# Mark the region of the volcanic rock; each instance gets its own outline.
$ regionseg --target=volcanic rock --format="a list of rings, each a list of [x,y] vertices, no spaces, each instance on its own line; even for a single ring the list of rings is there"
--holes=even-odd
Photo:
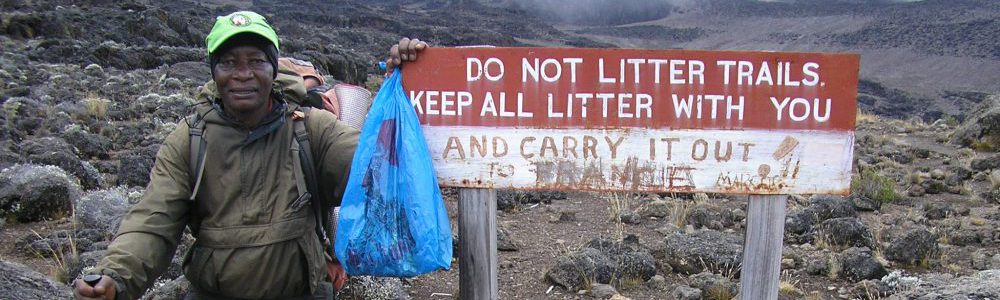
[[[688,235],[680,233],[669,234],[665,238],[665,245],[661,252],[657,252],[656,258],[663,264],[671,266],[674,272],[685,274],[695,274],[705,271],[715,273],[738,272],[742,260],[743,238],[734,234],[708,230],[701,230]]]
[[[191,286],[190,282],[183,276],[169,281],[157,288],[149,290],[142,298],[144,300],[184,300],[190,290]]]
[[[498,226],[497,229],[497,250],[502,251],[517,251],[520,247],[516,241],[511,237],[509,232],[505,228]]]
[[[924,205],[924,213],[926,218],[930,220],[938,220],[950,217],[962,216],[966,216],[970,213],[970,209],[965,207],[956,207],[950,203],[946,202],[929,202]]]
[[[700,289],[704,295],[710,295],[715,299],[729,299],[736,295],[739,292],[737,284],[731,281],[727,277],[717,274],[706,272],[702,272],[688,277],[692,287]]]
[[[70,288],[60,283],[53,281],[46,276],[17,263],[4,261],[0,261],[0,282],[5,282],[0,287],[0,299],[17,299],[38,300],[61,299],[69,299],[73,298]]]
[[[147,151],[135,151],[130,154],[123,155],[119,157],[119,166],[117,180],[116,184],[122,186],[131,186],[144,187],[150,182],[149,173],[154,163],[155,155],[149,155]]]
[[[128,191],[121,187],[116,188],[92,191],[87,193],[76,201],[75,206],[75,214],[76,220],[81,227],[98,230],[108,236],[113,236],[121,220],[128,211],[131,206],[128,198]]]
[[[61,137],[74,146],[84,158],[89,158],[108,159],[110,155],[109,151],[113,148],[111,140],[104,136],[87,132],[76,126],[64,131]]]
[[[608,284],[597,283],[593,285],[590,290],[590,295],[595,298],[600,299],[609,299],[613,296],[618,293],[616,289],[612,286]]]
[[[874,242],[872,234],[867,226],[858,219],[851,217],[835,218],[824,221],[816,227],[815,239],[820,243],[831,246],[838,249],[853,247],[873,247]]]
[[[656,272],[656,265],[655,260],[651,254],[640,246],[635,236],[628,236],[621,243],[598,238],[591,241],[579,252],[558,258],[556,266],[546,272],[546,279],[565,288],[573,290],[583,289],[588,282],[611,284],[613,279],[623,280],[634,279],[644,282],[653,277]]]
[[[936,236],[924,228],[915,228],[904,233],[892,241],[884,251],[886,258],[892,261],[908,264],[916,264],[941,255]]]
[[[47,219],[67,214],[71,207],[71,200],[80,196],[80,189],[73,179],[63,170],[54,166],[42,166],[27,164],[13,166],[0,171],[0,213],[12,216],[20,222],[29,222]]]
[[[1000,153],[996,153],[983,157],[973,159],[970,165],[973,170],[980,171],[984,171],[996,169],[1000,168]]]
[[[981,112],[967,119],[952,135],[950,141],[952,143],[968,147],[972,147],[976,146],[983,147],[992,144],[993,150],[1000,145],[1000,96],[993,96],[989,97],[972,112]]]
[[[646,218],[653,217],[660,218],[664,218],[670,215],[671,205],[669,201],[662,199],[657,199],[650,202],[644,204],[636,211],[640,216]]]
[[[566,193],[562,192],[540,191],[503,190],[497,190],[497,210],[509,211],[513,209],[527,205],[539,203],[550,203],[554,200],[562,200],[566,199]]]
[[[810,205],[801,211],[792,214],[786,217],[785,229],[789,232],[795,234],[802,234],[811,230],[814,225],[831,218],[849,217],[853,217],[857,216],[857,212],[851,202],[841,196],[823,195],[815,195],[810,198]]]
[[[941,300],[954,299],[992,299],[1000,297],[1000,270],[994,269],[988,270],[980,271],[969,276],[964,276],[956,278],[952,275],[948,274],[930,274],[919,276],[920,280],[915,288],[905,290],[889,297],[889,299]]]
[[[854,247],[846,250],[838,255],[837,254],[840,268],[834,275],[840,278],[844,278],[854,282],[856,282],[867,279],[878,279],[888,274],[887,270],[877,259],[873,257],[871,250],[867,248],[860,248]]]
[[[26,140],[21,143],[20,148],[27,160],[37,164],[50,165],[59,167],[78,178],[83,188],[88,189],[98,188],[102,185],[103,179],[98,171],[85,161],[81,161],[76,153],[75,148],[61,138],[55,137],[46,137]]]
[[[671,294],[673,299],[684,300],[701,300],[703,294],[702,290],[685,285],[677,285]]]

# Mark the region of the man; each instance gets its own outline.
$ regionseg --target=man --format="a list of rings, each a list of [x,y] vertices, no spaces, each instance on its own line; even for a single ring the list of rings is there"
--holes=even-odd
[[[196,241],[184,258],[184,273],[193,286],[187,299],[333,299],[334,292],[327,277],[323,247],[314,229],[317,221],[311,205],[302,205],[309,200],[296,184],[295,164],[299,158],[290,154],[295,143],[293,125],[302,121],[309,134],[311,151],[317,175],[319,193],[333,197],[316,197],[338,202],[344,190],[359,132],[335,120],[330,112],[314,109],[304,114],[280,92],[272,89],[277,75],[279,38],[263,17],[256,13],[243,11],[218,18],[206,39],[213,84],[203,90],[204,97],[194,110],[204,123],[202,137],[205,142],[203,171],[190,170],[190,132],[193,125],[183,122],[166,138],[157,155],[143,199],[125,217],[106,255],[90,273],[102,276],[93,286],[78,279],[73,283],[75,299],[137,299],[168,266],[185,226],[190,227]],[[424,42],[404,38],[390,50],[389,67],[415,59],[418,52],[428,46]],[[304,92],[304,86],[290,88]],[[340,204],[324,203],[322,207]]]

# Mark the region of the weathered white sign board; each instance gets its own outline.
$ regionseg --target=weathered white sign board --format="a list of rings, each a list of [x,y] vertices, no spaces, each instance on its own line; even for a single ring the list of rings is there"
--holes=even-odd
[[[850,54],[653,50],[529,48],[432,48],[404,69],[404,84],[423,127],[441,185],[459,187],[608,191],[705,192],[752,194],[849,193],[859,56]]]

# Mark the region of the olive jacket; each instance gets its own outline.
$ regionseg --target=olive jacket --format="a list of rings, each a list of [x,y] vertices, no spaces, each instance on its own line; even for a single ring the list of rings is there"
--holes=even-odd
[[[258,299],[274,299],[311,294],[326,276],[321,243],[315,231],[315,218],[311,205],[302,205],[296,185],[293,163],[298,159],[291,150],[294,137],[293,122],[304,122],[309,135],[320,191],[329,201],[322,206],[338,205],[345,188],[350,166],[359,136],[358,131],[338,121],[332,113],[318,109],[310,109],[303,120],[293,121],[292,114],[299,106],[293,101],[286,101],[306,94],[299,78],[280,73],[275,86],[275,109],[271,118],[252,130],[244,129],[220,112],[213,83],[205,84],[196,109],[205,122],[204,138],[207,144],[203,178],[194,201],[189,200],[194,184],[189,164],[189,123],[182,121],[159,148],[144,197],[125,216],[105,256],[91,273],[108,275],[116,280],[120,299],[137,299],[169,265],[185,227],[189,226],[196,241],[184,257],[184,273],[193,286],[203,293],[237,298]]]

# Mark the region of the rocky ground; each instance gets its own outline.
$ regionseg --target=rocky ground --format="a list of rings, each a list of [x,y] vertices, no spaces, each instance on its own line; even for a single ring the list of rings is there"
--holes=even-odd
[[[532,1],[504,1],[486,4],[463,1],[308,1],[294,5],[271,1],[55,1],[0,0],[0,212],[0,280],[0,299],[52,299],[69,297],[66,283],[102,256],[121,216],[141,195],[157,146],[187,111],[197,87],[209,79],[201,44],[212,17],[247,7],[269,15],[283,38],[283,54],[313,61],[333,80],[363,84],[376,72],[375,62],[399,35],[416,36],[439,45],[547,45],[594,47],[678,47],[706,49],[854,50],[863,54],[853,187],[851,196],[793,195],[788,200],[782,267],[783,299],[999,299],[1000,293],[1000,109],[1000,71],[996,3],[991,1],[856,1],[772,3],[745,1],[670,1],[665,13],[652,13],[659,5],[622,6],[610,14],[600,14],[606,1],[592,1],[568,15]],[[729,299],[737,293],[747,201],[745,197],[701,194],[609,194],[499,191],[499,292],[502,299],[632,298],[637,299]],[[452,270],[409,279],[353,278],[344,295],[347,299],[456,298],[458,284],[457,263]],[[179,256],[145,299],[179,299],[188,288],[179,268]],[[444,191],[452,218],[456,215],[456,193]]]

